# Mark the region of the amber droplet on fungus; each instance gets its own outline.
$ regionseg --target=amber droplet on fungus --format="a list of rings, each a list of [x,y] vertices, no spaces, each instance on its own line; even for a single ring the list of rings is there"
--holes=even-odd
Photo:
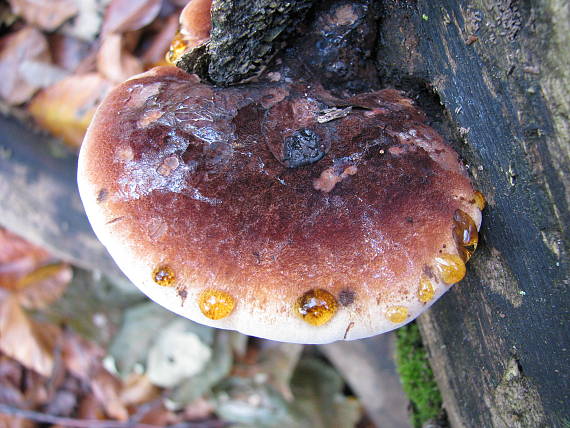
[[[181,32],[177,32],[171,43],[170,48],[165,58],[169,64],[175,65],[179,58],[183,55],[187,48],[188,44]]]
[[[153,281],[159,285],[164,286],[173,286],[175,279],[175,275],[173,271],[169,266],[164,265],[156,268],[152,273],[152,277]]]
[[[385,315],[388,320],[394,323],[400,323],[404,322],[407,318],[409,312],[407,307],[403,306],[391,306],[386,310]]]
[[[473,200],[478,209],[482,211],[486,206],[486,200],[483,194],[479,191],[475,191],[474,193]]]
[[[443,254],[435,258],[435,266],[440,275],[442,281],[447,284],[454,284],[462,280],[466,273],[466,267],[464,262],[459,255],[451,254]]]
[[[476,225],[472,218],[468,214],[463,211],[458,209],[455,213],[453,219],[454,223],[453,230],[453,235],[457,245],[458,251],[460,256],[465,262],[468,261],[476,249],[478,242],[478,233]]]
[[[207,289],[200,294],[198,302],[201,311],[208,319],[217,320],[227,317],[233,310],[235,306],[235,300],[231,295],[224,291],[213,289]]]
[[[426,303],[432,300],[435,294],[435,290],[431,281],[426,276],[422,276],[419,282],[418,297],[421,303]]]
[[[315,289],[307,292],[298,299],[295,307],[298,314],[308,323],[315,326],[319,326],[328,322],[336,312],[338,306],[336,300],[332,294],[325,290],[319,289]]]

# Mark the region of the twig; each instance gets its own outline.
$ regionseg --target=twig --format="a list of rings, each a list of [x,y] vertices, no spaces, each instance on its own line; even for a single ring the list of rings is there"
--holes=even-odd
[[[10,415],[43,423],[49,423],[68,427],[83,428],[165,428],[161,426],[139,423],[135,421],[115,421],[107,420],[79,419],[60,417],[34,411],[25,410],[3,404],[0,404],[0,414]],[[186,428],[197,428],[220,427],[225,425],[209,425],[203,422],[183,422],[174,426]]]

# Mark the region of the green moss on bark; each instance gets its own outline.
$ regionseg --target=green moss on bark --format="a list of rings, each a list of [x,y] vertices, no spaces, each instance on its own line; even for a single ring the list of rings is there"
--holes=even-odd
[[[413,427],[418,428],[429,419],[437,419],[441,412],[442,406],[442,399],[431,368],[429,364],[426,351],[423,345],[418,326],[415,322],[396,330],[396,359],[398,372],[402,382],[403,388],[411,403],[411,422]]]

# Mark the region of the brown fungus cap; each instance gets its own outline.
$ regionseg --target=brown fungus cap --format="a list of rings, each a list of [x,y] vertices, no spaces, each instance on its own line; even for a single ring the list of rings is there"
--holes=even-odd
[[[474,191],[456,155],[425,122],[425,115],[398,91],[384,90],[339,101],[317,85],[277,82],[221,89],[201,84],[196,78],[172,67],[162,67],[132,78],[112,91],[99,108],[85,138],[79,161],[79,185],[82,199],[96,234],[131,280],[152,299],[171,310],[196,322],[280,341],[318,343],[361,338],[391,330],[415,318],[465,274],[465,262],[476,246],[482,206],[480,194]]]

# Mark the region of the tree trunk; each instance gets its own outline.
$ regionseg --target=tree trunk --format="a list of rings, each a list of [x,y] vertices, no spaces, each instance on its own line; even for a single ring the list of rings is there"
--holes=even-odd
[[[404,86],[424,82],[436,92],[461,144],[456,147],[468,164],[477,186],[488,198],[488,206],[484,213],[480,247],[470,263],[468,276],[419,321],[452,427],[518,427],[567,426],[569,420],[568,335],[568,276],[570,173],[570,7],[565,0],[521,1],[502,0],[438,1],[421,0],[416,2],[385,1],[379,41],[378,67],[387,82]]]

